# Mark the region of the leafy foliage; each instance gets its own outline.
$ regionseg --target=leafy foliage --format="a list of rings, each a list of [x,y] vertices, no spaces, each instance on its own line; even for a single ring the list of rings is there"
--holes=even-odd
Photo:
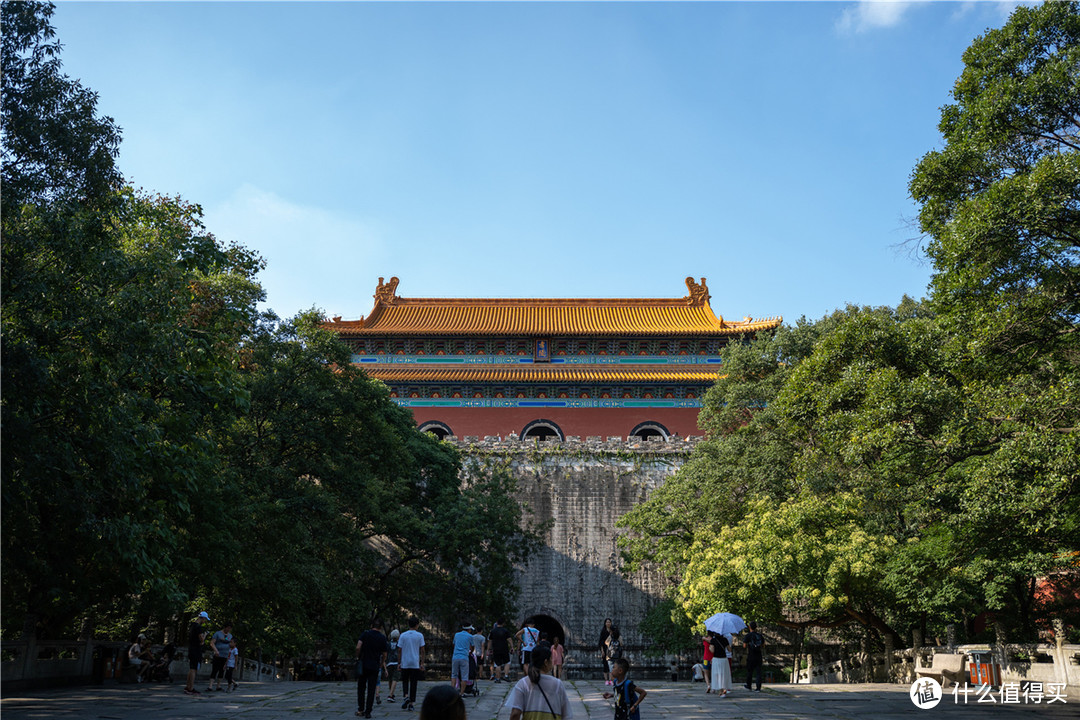
[[[1037,577],[1070,587],[1080,546],[1080,426],[1080,350],[1076,326],[1080,315],[1080,126],[1080,16],[1075,2],[1018,8],[1004,28],[987,32],[964,54],[965,69],[953,92],[956,102],[941,111],[945,148],[925,155],[910,180],[935,272],[927,303],[905,300],[896,308],[854,308],[723,351],[727,374],[708,395],[701,419],[711,436],[673,479],[620,522],[632,532],[623,544],[631,562],[657,561],[672,580],[671,596],[696,623],[717,610],[742,611],[778,625],[831,627],[852,621],[898,640],[897,628],[950,621],[988,611],[1029,638],[1054,601],[1036,602]]]
[[[670,654],[679,654],[694,650],[698,645],[698,636],[693,633],[693,628],[686,616],[672,599],[663,599],[648,610],[638,623],[638,630],[647,640],[644,655],[652,657],[659,657]]]
[[[98,600],[152,577],[164,596],[176,594],[171,558],[180,547],[176,532],[211,479],[213,429],[248,401],[233,379],[234,347],[259,290],[252,278],[261,262],[244,250],[222,248],[202,232],[197,209],[174,200],[139,197],[126,190],[110,198],[111,213],[26,206],[4,218],[4,375],[3,422],[6,447],[3,460],[4,590],[8,607],[17,607],[14,597],[26,598],[30,607],[62,624]]]
[[[49,22],[55,7],[51,3],[27,2],[3,2],[2,7],[3,133],[2,166],[3,202],[5,215],[25,203],[37,203],[45,200],[91,202],[102,198],[119,183],[119,174],[114,164],[120,139],[120,131],[111,118],[98,116],[96,112],[97,95],[60,72],[60,44],[53,40],[54,32]]]
[[[935,266],[931,301],[943,325],[950,332],[955,369],[976,412],[965,430],[976,452],[952,470],[949,478],[966,489],[957,498],[961,512],[971,519],[969,538],[980,550],[974,563],[989,608],[1012,612],[1026,636],[1032,633],[1031,577],[1046,574],[1077,548],[1080,513],[1075,481],[1080,475],[1080,346],[1076,330],[1080,316],[1080,83],[1080,13],[1074,1],[1017,9],[1006,26],[978,38],[964,55],[965,68],[953,92],[956,103],[943,108],[941,125],[946,147],[923,158],[912,175],[911,193],[922,205],[920,224],[930,239],[927,250]]]
[[[416,430],[411,415],[391,402],[386,388],[349,364],[349,350],[332,332],[322,329],[318,313],[308,313],[287,323],[265,321],[243,349],[242,377],[252,408],[228,429],[223,444],[223,469],[228,475],[219,500],[226,521],[209,530],[211,549],[221,542],[233,549],[226,576],[206,588],[212,605],[243,621],[246,637],[269,646],[297,650],[327,640],[347,652],[356,635],[375,615],[436,614],[462,606],[499,613],[515,587],[492,579],[510,575],[510,564],[524,552],[529,535],[520,529],[520,511],[509,479],[478,472],[464,485],[457,449]],[[216,553],[209,551],[205,561],[212,565]],[[343,634],[340,629],[352,626],[353,634]]]
[[[4,2],[3,54],[2,372],[3,631],[6,636],[31,625],[42,636],[62,636],[83,618],[124,634],[152,623],[183,627],[183,613],[205,608],[234,621],[246,644],[272,652],[310,650],[317,642],[348,650],[371,615],[439,614],[465,603],[475,612],[502,613],[515,592],[510,568],[537,539],[523,525],[509,476],[475,468],[463,473],[457,450],[416,431],[411,415],[391,402],[387,389],[351,365],[349,350],[310,312],[288,322],[258,315],[260,258],[243,248],[223,244],[205,230],[198,205],[123,189],[113,162],[120,133],[111,119],[96,116],[96,95],[60,73],[59,50],[49,23],[51,4]]]

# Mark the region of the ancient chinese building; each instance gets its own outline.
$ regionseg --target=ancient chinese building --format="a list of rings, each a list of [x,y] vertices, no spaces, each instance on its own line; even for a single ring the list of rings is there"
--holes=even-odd
[[[616,521],[659,486],[691,456],[703,394],[722,370],[718,351],[726,344],[778,326],[781,319],[728,321],[713,314],[706,282],[687,278],[687,296],[668,299],[430,299],[398,297],[398,279],[380,280],[371,314],[355,322],[336,318],[326,325],[352,345],[354,362],[388,385],[395,402],[411,409],[419,426],[443,437],[455,436],[467,462],[495,463],[513,474],[527,519],[545,528],[544,544],[518,572],[517,624],[528,617],[545,632],[562,637],[572,661],[566,669],[574,677],[600,677],[595,645],[604,617],[615,617],[636,672],[667,673],[666,660],[646,657],[638,622],[661,595],[665,580],[655,568],[623,573]]]
[[[668,299],[499,299],[410,298],[397,296],[398,277],[384,283],[380,277],[371,314],[352,322],[336,317],[328,325],[353,347],[353,360],[371,375],[387,384],[396,403],[411,409],[419,427],[441,436],[518,436],[522,438],[611,437],[684,437],[695,434],[703,394],[721,370],[718,352],[726,342],[779,326],[781,319],[729,321],[713,313],[705,280],[686,279],[688,296]]]

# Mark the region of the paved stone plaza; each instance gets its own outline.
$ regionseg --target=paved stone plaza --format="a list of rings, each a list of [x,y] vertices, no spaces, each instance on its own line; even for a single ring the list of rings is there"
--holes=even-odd
[[[248,720],[313,720],[353,718],[356,696],[354,682],[331,683],[291,682],[287,683],[245,684],[236,693],[208,693],[196,698],[184,696],[181,684],[99,686],[12,694],[0,701],[0,712],[4,720],[24,720],[42,718],[85,718],[89,720],[211,720],[241,718]],[[751,720],[792,720],[808,718],[892,720],[896,718],[945,717],[954,720],[1008,719],[1025,720],[1076,718],[1079,702],[1074,698],[1068,704],[954,705],[950,694],[935,709],[919,710],[908,698],[906,687],[897,685],[792,685],[768,686],[760,693],[749,692],[738,686],[726,700],[705,694],[701,684],[654,682],[642,683],[650,693],[642,709],[642,720],[724,718]],[[605,689],[603,682],[580,680],[567,682],[575,717],[579,720],[611,720],[611,706],[600,696]],[[508,720],[509,712],[503,705],[512,685],[483,682],[483,696],[467,700],[469,720]],[[373,718],[416,718],[418,714],[384,702],[374,708]],[[421,683],[417,706],[425,693],[434,683]]]

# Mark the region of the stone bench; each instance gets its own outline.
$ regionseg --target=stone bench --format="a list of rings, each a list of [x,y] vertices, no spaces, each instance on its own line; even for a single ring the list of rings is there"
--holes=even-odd
[[[939,680],[943,688],[947,686],[947,680],[951,680],[954,684],[958,684],[959,680],[965,676],[965,657],[961,654],[934,653],[931,667],[916,667],[915,672],[918,677],[931,677]]]

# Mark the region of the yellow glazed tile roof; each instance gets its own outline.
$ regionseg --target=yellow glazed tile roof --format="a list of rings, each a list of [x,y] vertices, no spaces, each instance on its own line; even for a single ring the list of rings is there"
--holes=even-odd
[[[655,368],[587,365],[575,366],[540,365],[524,366],[452,366],[363,365],[363,370],[372,377],[388,383],[454,383],[535,384],[539,383],[560,384],[651,383],[681,383],[704,384],[715,382],[720,373],[719,368],[707,369],[696,366]]]
[[[456,335],[593,336],[600,335],[709,336],[739,334],[778,327],[782,318],[729,321],[715,315],[711,308],[705,278],[699,283],[688,277],[686,281],[689,292],[686,297],[670,299],[495,299],[404,298],[395,295],[399,279],[395,277],[386,284],[380,277],[373,310],[366,318],[349,322],[336,317],[325,326],[346,337],[373,335]]]

